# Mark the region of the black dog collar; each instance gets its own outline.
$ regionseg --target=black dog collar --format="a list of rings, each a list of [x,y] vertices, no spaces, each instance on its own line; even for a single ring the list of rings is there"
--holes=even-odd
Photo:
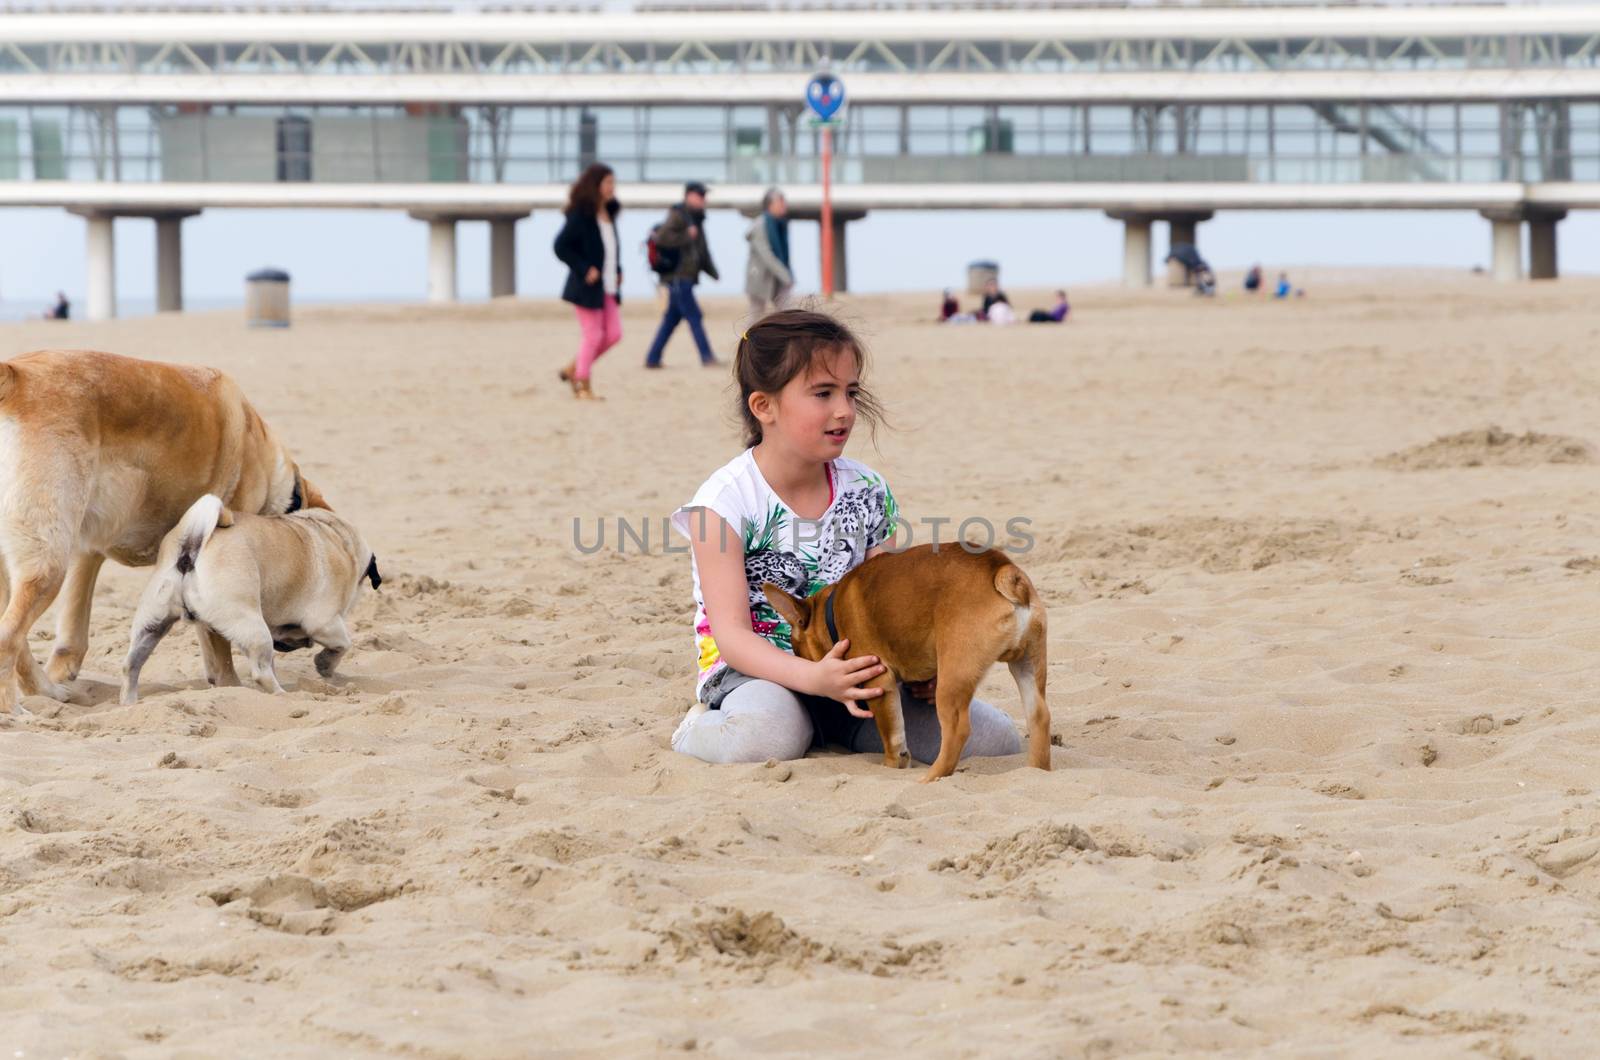
[[[836,625],[834,611],[834,593],[830,592],[825,602],[824,608],[826,625],[831,639],[834,644],[838,643],[840,639]]]

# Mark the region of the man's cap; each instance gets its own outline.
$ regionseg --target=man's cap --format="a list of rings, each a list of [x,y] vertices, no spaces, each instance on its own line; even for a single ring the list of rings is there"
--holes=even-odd
[[[697,193],[703,196],[708,193],[708,188],[703,182],[697,181],[688,181],[684,187],[685,193]]]

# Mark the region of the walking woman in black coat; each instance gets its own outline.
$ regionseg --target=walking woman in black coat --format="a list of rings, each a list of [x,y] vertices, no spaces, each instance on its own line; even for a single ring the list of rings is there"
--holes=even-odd
[[[570,270],[561,298],[574,305],[582,333],[576,358],[559,373],[562,380],[571,384],[575,397],[594,400],[590,379],[593,362],[621,339],[620,300],[621,267],[615,218],[622,208],[614,196],[615,178],[612,168],[600,163],[591,164],[571,186],[564,224],[554,243],[554,253]]]

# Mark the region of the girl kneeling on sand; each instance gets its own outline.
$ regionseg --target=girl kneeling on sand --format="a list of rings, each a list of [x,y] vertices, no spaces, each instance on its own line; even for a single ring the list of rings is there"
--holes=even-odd
[[[591,368],[600,355],[621,340],[620,285],[622,275],[615,218],[622,208],[614,196],[615,178],[611,168],[599,162],[589,165],[570,188],[564,224],[554,242],[554,253],[570,270],[561,298],[575,305],[582,335],[577,357],[560,371],[560,378],[572,386],[576,398],[594,399],[591,384]]]
[[[812,662],[793,655],[789,627],[769,605],[760,586],[770,581],[796,596],[808,597],[883,550],[897,531],[897,505],[885,481],[865,465],[842,455],[859,412],[875,430],[882,417],[880,407],[859,381],[865,366],[864,349],[847,327],[826,315],[801,309],[770,313],[747,330],[733,361],[747,449],[711,475],[671,522],[691,541],[699,673],[696,703],[672,736],[673,749],[709,762],[726,763],[802,758],[808,749],[834,743],[856,752],[882,753],[882,742],[864,702],[883,693],[860,685],[885,671],[876,656],[846,657],[849,641],[841,640],[824,660]],[[971,733],[962,757],[1019,754],[1020,738],[1004,711],[976,699],[970,709]],[[918,761],[931,762],[939,750],[940,734],[931,681],[902,687],[914,696],[903,717],[909,751]]]

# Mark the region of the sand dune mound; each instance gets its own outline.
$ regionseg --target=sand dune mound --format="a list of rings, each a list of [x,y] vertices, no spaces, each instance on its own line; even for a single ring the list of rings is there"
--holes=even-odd
[[[1589,443],[1575,437],[1528,432],[1518,436],[1492,426],[1440,437],[1431,442],[1394,453],[1378,461],[1378,467],[1407,471],[1486,466],[1528,467],[1546,464],[1590,464],[1595,462],[1595,452]]]
[[[686,920],[664,934],[665,939],[675,945],[679,961],[710,954],[759,965],[780,963],[797,966],[812,958],[820,949],[819,945],[789,929],[781,918],[766,910],[752,915],[738,909],[727,909],[706,918]]]
[[[991,875],[1010,881],[1031,870],[1064,857],[1068,851],[1086,852],[1100,849],[1088,831],[1072,824],[1045,824],[1028,827],[1006,837],[992,840],[980,851],[958,858],[941,858],[930,866],[933,871],[965,873],[981,879]]]
[[[905,944],[891,937],[882,938],[877,946],[862,949],[824,944],[795,932],[779,917],[767,910],[751,914],[739,909],[718,907],[712,914],[685,919],[658,934],[674,948],[677,961],[722,961],[750,971],[782,966],[798,970],[809,966],[832,965],[885,977],[906,973],[918,974],[936,969],[944,946],[937,939]]]

